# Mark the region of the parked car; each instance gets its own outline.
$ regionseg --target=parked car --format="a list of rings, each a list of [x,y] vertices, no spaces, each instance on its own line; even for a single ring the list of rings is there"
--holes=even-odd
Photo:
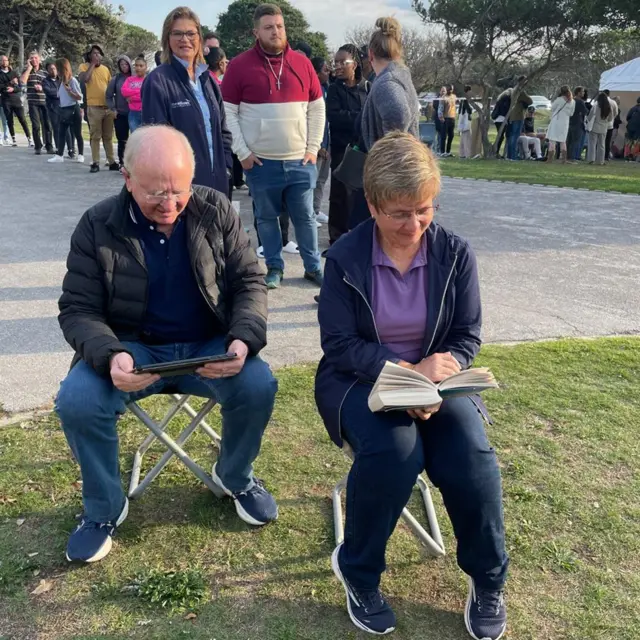
[[[552,104],[550,100],[544,96],[533,95],[531,97],[533,101],[532,105],[537,109],[544,109],[551,110]]]

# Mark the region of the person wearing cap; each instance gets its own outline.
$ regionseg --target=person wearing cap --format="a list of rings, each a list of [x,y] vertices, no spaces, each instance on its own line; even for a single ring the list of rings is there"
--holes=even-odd
[[[86,87],[86,98],[87,118],[90,130],[90,138],[92,158],[91,173],[97,173],[100,169],[100,142],[102,141],[109,165],[109,169],[113,171],[119,171],[119,165],[114,159],[113,136],[115,115],[113,111],[108,108],[106,96],[108,86],[111,80],[111,74],[109,70],[102,62],[104,55],[102,48],[94,43],[85,56],[86,62],[80,65],[78,80]]]

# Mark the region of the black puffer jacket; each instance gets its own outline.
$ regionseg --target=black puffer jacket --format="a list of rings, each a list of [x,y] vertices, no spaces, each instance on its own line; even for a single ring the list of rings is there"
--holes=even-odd
[[[59,322],[66,340],[76,352],[72,367],[81,357],[103,376],[109,373],[109,358],[116,352],[127,351],[120,341],[138,341],[146,307],[148,279],[142,248],[131,227],[130,210],[131,196],[124,188],[121,193],[97,204],[84,214],[72,235],[62,296],[59,301]],[[191,263],[202,294],[227,333],[227,344],[238,338],[248,345],[250,354],[255,355],[266,345],[267,311],[267,292],[262,269],[237,216],[226,197],[211,188],[195,186],[193,195],[185,211],[189,239]]]

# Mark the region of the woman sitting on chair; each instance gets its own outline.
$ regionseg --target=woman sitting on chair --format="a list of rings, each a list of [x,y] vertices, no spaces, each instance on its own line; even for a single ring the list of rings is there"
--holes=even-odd
[[[334,551],[331,566],[346,590],[349,615],[358,628],[378,635],[395,629],[395,615],[379,591],[380,576],[385,569],[385,548],[419,474],[424,470],[440,490],[458,540],[458,564],[471,580],[465,615],[466,628],[474,638],[500,639],[507,625],[503,592],[508,562],[505,546],[500,473],[496,457],[485,432],[486,410],[478,398],[461,397],[445,400],[437,412],[424,410],[372,413],[367,405],[368,394],[387,360],[418,371],[435,382],[470,366],[480,347],[481,309],[476,259],[467,242],[433,221],[441,175],[431,150],[407,133],[393,132],[378,141],[369,152],[364,175],[365,192],[372,219],[358,226],[329,249],[319,304],[319,318],[324,356],[318,368],[315,393],[317,405],[332,440],[341,448],[345,439],[355,455],[347,485],[345,540]]]

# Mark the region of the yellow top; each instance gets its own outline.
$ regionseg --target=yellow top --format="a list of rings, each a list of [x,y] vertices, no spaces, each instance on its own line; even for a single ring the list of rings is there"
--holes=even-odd
[[[456,115],[456,98],[455,94],[451,94],[443,97],[444,105],[444,112],[443,116],[446,118],[451,118],[455,119]]]
[[[86,94],[87,106],[107,106],[106,99],[106,93],[107,87],[111,79],[111,74],[108,68],[103,64],[94,68],[90,81],[86,85]],[[89,64],[84,63],[79,66],[79,73],[86,72],[89,68]]]

